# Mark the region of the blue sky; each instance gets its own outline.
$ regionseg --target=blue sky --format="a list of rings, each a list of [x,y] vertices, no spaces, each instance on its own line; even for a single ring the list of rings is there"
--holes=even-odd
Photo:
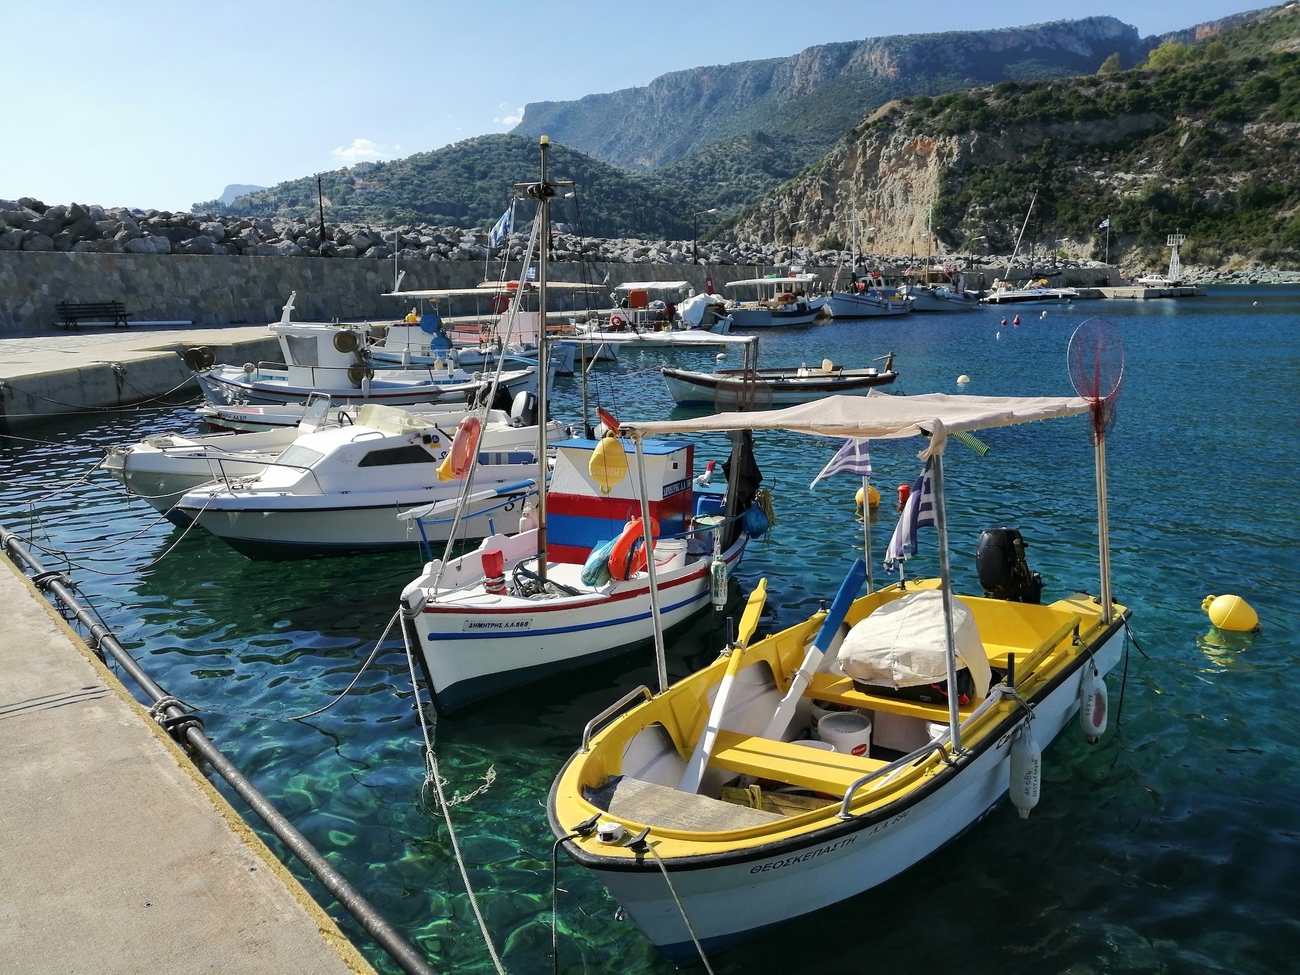
[[[1108,13],[1152,35],[1249,9],[1241,0],[1047,1],[1034,6],[1008,0],[927,6],[922,20],[905,21],[900,4],[875,0],[790,0],[520,3],[393,0],[372,3],[294,0],[199,2],[175,0],[0,0],[0,38],[5,38],[0,77],[0,199],[34,195],[48,203],[84,202],[177,210],[219,195],[227,183],[267,184],[361,161],[433,149],[469,136],[511,129],[526,102],[563,99],[645,84],[661,73],[695,66],[792,54],[809,45],[884,34],[1001,27]]]

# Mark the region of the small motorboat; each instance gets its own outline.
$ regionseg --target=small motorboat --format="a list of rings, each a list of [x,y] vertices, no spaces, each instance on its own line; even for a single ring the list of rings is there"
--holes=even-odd
[[[678,406],[724,409],[759,409],[804,403],[831,395],[865,394],[872,389],[891,384],[897,379],[892,352],[884,358],[883,368],[848,369],[827,359],[818,366],[802,365],[796,368],[730,369],[707,373],[664,366],[661,370],[670,393]]]
[[[952,288],[941,284],[906,284],[898,287],[898,293],[907,297],[912,302],[912,310],[918,312],[950,312],[974,310],[980,306],[980,298],[977,294]]]
[[[715,662],[657,695],[642,685],[593,718],[550,790],[547,815],[556,840],[573,859],[595,875],[655,948],[676,964],[690,964],[766,929],[876,887],[939,850],[1009,797],[1024,817],[1039,799],[1041,751],[1073,724],[1091,741],[1106,729],[1106,675],[1123,657],[1128,610],[1110,599],[1103,435],[1095,433],[1101,596],[1074,592],[1040,603],[1041,578],[1026,567],[1020,533],[1003,527],[982,534],[976,560],[982,592],[958,596],[950,581],[943,483],[944,447],[951,434],[1093,411],[1094,431],[1104,429],[1105,413],[1084,397],[1015,398],[929,395],[834,398],[778,411],[730,413],[688,420],[623,424],[629,438],[772,429],[839,437],[885,439],[928,435],[927,466],[903,517],[938,527],[940,579],[902,581],[859,596],[867,571],[859,558],[832,604],[795,625],[746,646],[753,620]],[[910,533],[904,521],[894,536],[901,552]]]
[[[832,291],[826,303],[832,317],[838,319],[875,317],[906,314],[914,309],[913,302],[899,290],[892,294],[887,294],[875,289],[860,291]]]
[[[414,310],[403,320],[382,328],[382,337],[367,348],[373,362],[397,368],[421,367],[439,369],[450,363],[453,368],[478,371],[495,370],[499,365],[508,370],[535,369],[537,365],[537,348],[535,342],[502,342],[500,338],[485,337],[476,344],[456,343],[444,330],[442,317],[434,307],[417,316]],[[568,376],[575,374],[573,349],[553,345],[549,352],[554,375]],[[477,295],[482,289],[457,289],[444,292],[448,297]]]
[[[1077,289],[1064,287],[1058,288],[1048,287],[1045,283],[1032,286],[1018,288],[996,286],[983,297],[979,299],[981,303],[997,305],[1008,304],[1054,304],[1069,303],[1080,298]]]
[[[299,434],[273,461],[253,476],[224,479],[188,491],[167,513],[176,524],[196,523],[251,558],[289,559],[416,546],[448,537],[450,521],[420,522],[398,519],[402,511],[458,496],[465,490],[464,478],[441,479],[437,471],[453,446],[456,428],[439,418],[369,403],[358,412],[356,422]],[[533,417],[518,415],[506,424],[482,423],[476,465],[469,491],[538,480],[538,430]],[[460,522],[459,537],[479,539],[496,531],[494,519],[519,518],[497,513],[500,503],[473,504]],[[548,439],[560,439],[564,432],[552,421],[547,430]]]

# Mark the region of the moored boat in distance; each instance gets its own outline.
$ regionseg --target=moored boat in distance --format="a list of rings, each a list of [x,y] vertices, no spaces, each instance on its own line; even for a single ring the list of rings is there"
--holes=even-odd
[[[901,289],[892,294],[887,294],[875,289],[869,289],[860,292],[835,290],[827,297],[826,306],[832,317],[837,319],[874,317],[904,314],[914,310],[913,302]]]
[[[734,329],[764,328],[812,324],[827,301],[824,296],[809,297],[808,293],[819,278],[815,273],[793,272],[785,277],[768,277],[727,282],[723,287],[739,289],[754,289],[757,296],[754,300],[736,300],[728,308]]]
[[[848,369],[827,359],[817,366],[802,365],[794,368],[730,369],[706,373],[664,366],[661,370],[670,393],[678,407],[710,407],[720,409],[761,408],[799,404],[837,394],[863,394],[872,389],[891,384],[898,378],[893,366],[893,353],[888,353],[881,368]]]

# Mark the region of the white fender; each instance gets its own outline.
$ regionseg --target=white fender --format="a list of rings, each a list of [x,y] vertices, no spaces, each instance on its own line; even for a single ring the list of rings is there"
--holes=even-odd
[[[1106,683],[1090,660],[1085,666],[1080,680],[1078,721],[1081,730],[1090,743],[1096,743],[1107,728],[1108,710],[1108,697]]]
[[[1041,785],[1041,750],[1034,738],[1030,727],[1027,721],[1011,743],[1009,794],[1011,801],[1019,811],[1020,818],[1026,819],[1039,800]]]

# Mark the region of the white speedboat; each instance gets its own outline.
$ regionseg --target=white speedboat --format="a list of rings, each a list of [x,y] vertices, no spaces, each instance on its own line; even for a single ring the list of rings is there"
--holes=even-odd
[[[123,484],[128,493],[141,498],[161,513],[167,514],[185,493],[210,482],[229,483],[233,480],[256,476],[292,445],[299,435],[332,427],[356,425],[358,407],[331,407],[328,397],[321,397],[301,409],[300,422],[264,426],[252,431],[231,431],[192,436],[170,433],[154,436],[135,444],[110,447],[102,466]],[[453,429],[468,412],[463,404],[424,414],[444,430]],[[511,417],[501,410],[492,410],[487,413],[487,423],[506,424]]]
[[[463,478],[441,479],[437,470],[452,448],[456,428],[437,418],[370,403],[359,411],[356,423],[303,433],[255,476],[218,481],[187,492],[167,514],[177,524],[195,522],[245,555],[261,558],[286,559],[406,547],[447,538],[450,522],[419,523],[397,517],[411,508],[459,496],[465,487]],[[484,423],[470,491],[539,479],[537,427]],[[480,538],[495,532],[495,520],[517,520],[519,514],[500,513],[496,502],[472,505],[461,522],[460,537]],[[547,436],[558,440],[563,434],[558,424],[551,423]]]
[[[859,596],[866,569],[858,559],[830,609],[755,643],[733,645],[715,662],[658,695],[641,686],[594,718],[549,792],[548,815],[553,833],[568,854],[598,878],[647,940],[680,965],[888,881],[967,831],[1009,795],[1023,817],[1039,799],[1041,751],[1075,722],[1091,741],[1105,729],[1105,675],[1122,659],[1128,610],[1110,600],[1103,439],[1096,436],[1101,596],[1073,592],[1039,605],[1035,578],[1025,565],[1017,531],[992,529],[977,558],[982,592],[958,597],[950,582],[943,483],[945,442],[952,433],[1088,412],[1085,398],[927,396],[836,398],[778,411],[731,413],[689,420],[624,424],[630,437],[688,435],[709,430],[779,430],[875,440],[929,435],[927,474],[933,489],[914,492],[913,525],[937,523],[940,579],[902,582]],[[921,900],[914,911],[932,910],[933,902]]]
[[[811,324],[817,317],[826,303],[825,296],[810,297],[808,293],[818,280],[818,275],[800,272],[783,277],[768,277],[727,282],[723,287],[738,289],[753,289],[756,295],[754,300],[737,300],[728,307],[733,329],[745,329],[803,325]]]
[[[1060,304],[1072,302],[1080,297],[1078,291],[1072,288],[1054,288],[1040,285],[1020,288],[1008,287],[996,287],[979,300],[984,304],[1002,305],[1007,304]]]

